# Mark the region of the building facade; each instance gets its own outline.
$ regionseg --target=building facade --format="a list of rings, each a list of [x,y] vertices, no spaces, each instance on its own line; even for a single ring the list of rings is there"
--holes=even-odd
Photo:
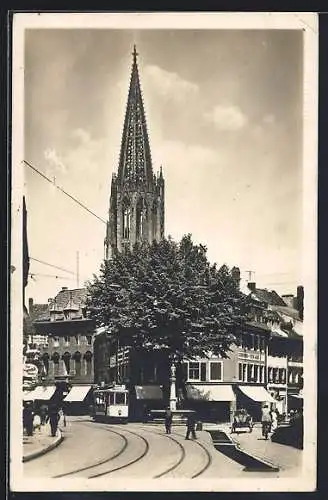
[[[177,368],[177,380],[176,387],[178,407],[183,408],[195,409],[199,417],[208,421],[229,421],[237,408],[246,408],[252,415],[255,420],[259,420],[263,403],[269,403],[277,408],[280,414],[286,414],[290,408],[300,404],[302,384],[302,360],[303,338],[286,325],[284,318],[267,303],[268,296],[258,293],[261,298],[253,296],[254,288],[250,293],[250,306],[248,319],[244,331],[233,345],[225,358],[219,358],[209,353],[207,358],[186,360]],[[163,351],[145,352],[120,348],[104,333],[97,338],[95,345],[95,359],[104,361],[95,364],[95,380],[99,383],[124,382],[130,390],[131,416],[137,420],[143,417],[144,408],[153,409],[163,408],[169,403],[170,387],[170,372],[167,354]],[[274,292],[274,301],[278,302],[281,298]]]
[[[132,68],[120,152],[118,171],[112,178],[107,227],[105,242],[105,260],[110,259],[116,250],[121,251],[126,247],[131,248],[139,241],[145,240],[151,243],[154,240],[158,241],[164,237],[164,193],[165,185],[162,170],[155,176],[153,172],[152,161],[145,114],[138,69],[136,48],[134,46]]]
[[[69,290],[64,286],[53,300],[49,300],[47,313],[42,318],[35,321],[36,334],[46,336],[49,342],[41,348],[41,357],[44,367],[44,383],[49,384],[64,381],[73,386],[78,385],[93,384],[94,380],[93,342],[95,327],[94,322],[87,315],[85,304],[87,293],[86,289],[77,289]]]

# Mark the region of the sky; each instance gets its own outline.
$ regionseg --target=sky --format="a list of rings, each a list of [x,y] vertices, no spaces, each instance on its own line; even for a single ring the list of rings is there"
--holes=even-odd
[[[296,293],[296,286],[301,284],[302,234],[302,35],[300,30],[171,30],[31,29],[26,31],[24,75],[25,83],[25,159],[103,219],[108,217],[111,175],[117,171],[120,145],[132,60],[133,43],[137,45],[139,70],[155,173],[162,166],[166,184],[165,203],[165,234],[179,240],[183,234],[191,233],[194,241],[207,245],[209,261],[240,267],[244,279],[250,269],[258,286],[276,290],[280,293]],[[27,226],[30,257],[66,269],[69,273],[31,260],[29,282],[26,295],[36,302],[45,302],[64,286],[74,288],[98,273],[104,254],[105,224],[73,202],[29,168],[24,166],[25,191],[28,214]],[[79,253],[79,284],[75,277]]]

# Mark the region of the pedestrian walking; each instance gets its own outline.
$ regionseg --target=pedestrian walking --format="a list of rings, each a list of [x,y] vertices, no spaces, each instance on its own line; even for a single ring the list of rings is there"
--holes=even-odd
[[[187,418],[187,430],[185,439],[188,440],[189,440],[190,433],[192,435],[192,439],[197,439],[196,432],[195,433],[196,417],[193,411],[192,413],[189,414]]]
[[[65,412],[63,408],[60,408],[59,413],[59,421],[62,420],[64,428],[65,426],[66,428],[66,416]]]
[[[48,409],[46,405],[42,404],[40,408],[40,412],[41,426],[45,425],[47,417],[47,413]]]
[[[28,403],[24,406],[23,411],[23,426],[25,429],[28,436],[33,436],[33,423],[34,417],[31,404],[29,403]]]
[[[169,407],[168,407],[165,414],[165,424],[166,434],[171,434],[171,430],[173,417],[172,412]]]
[[[276,409],[273,409],[271,413],[271,431],[273,432],[277,429],[278,425],[278,415]]]
[[[47,420],[47,422],[49,421],[51,429],[51,436],[54,437],[56,436],[58,425],[59,419],[59,415],[58,410],[56,406],[51,406],[49,409]]]
[[[262,425],[262,435],[266,440],[267,438],[271,428],[271,417],[269,405],[265,404],[262,409],[261,421]]]

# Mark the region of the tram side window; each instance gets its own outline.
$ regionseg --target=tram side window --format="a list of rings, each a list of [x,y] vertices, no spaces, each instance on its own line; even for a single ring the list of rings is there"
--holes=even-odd
[[[115,399],[114,395],[115,397],[114,393],[110,393],[109,396],[109,403],[110,405],[114,405],[115,403]]]
[[[116,393],[116,404],[119,405],[124,405],[125,403],[125,393]]]

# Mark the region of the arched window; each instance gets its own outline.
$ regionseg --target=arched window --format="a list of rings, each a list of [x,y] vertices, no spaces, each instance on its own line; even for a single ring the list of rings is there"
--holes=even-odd
[[[126,239],[130,239],[131,225],[131,208],[128,200],[126,198],[123,203],[123,212],[122,216],[123,220],[123,238]]]
[[[75,362],[75,373],[77,376],[81,375],[81,353],[77,351],[76,353],[75,351],[73,358]]]
[[[54,364],[54,374],[55,376],[59,374],[59,361],[60,357],[58,353],[59,352],[54,352],[52,356],[52,360]]]
[[[86,375],[91,375],[92,369],[92,353],[89,351],[87,351],[84,356],[84,357],[86,364]]]
[[[157,206],[156,202],[154,202],[152,208],[152,238],[155,239],[156,239],[157,225]]]
[[[138,238],[142,239],[145,233],[145,226],[147,209],[145,201],[141,198],[138,202],[137,207],[136,217],[137,225],[136,223],[137,233],[137,238]]]
[[[62,356],[62,360],[63,359],[67,375],[68,374],[70,373],[70,362],[71,356],[69,352],[65,352]]]

